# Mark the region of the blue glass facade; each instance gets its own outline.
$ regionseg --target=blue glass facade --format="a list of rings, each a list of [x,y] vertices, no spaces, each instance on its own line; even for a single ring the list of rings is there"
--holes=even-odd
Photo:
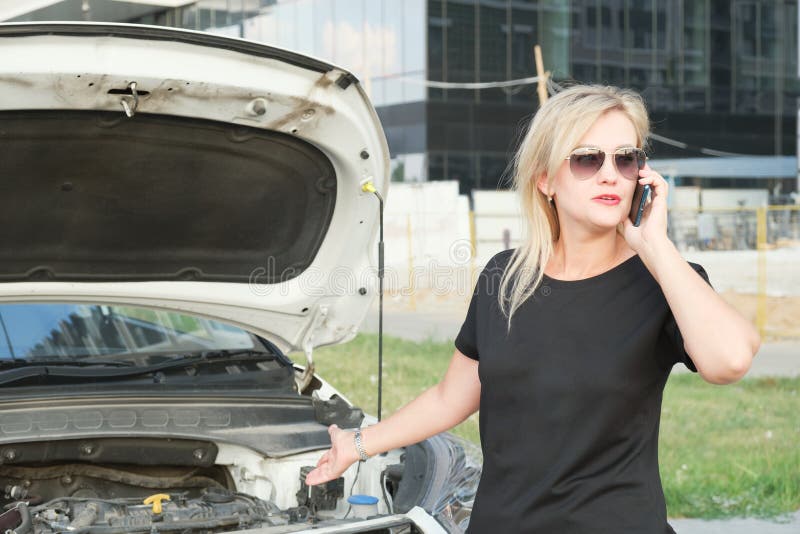
[[[686,148],[653,141],[653,157],[666,158],[702,156],[701,147],[724,152],[765,155],[795,155],[796,147],[797,98],[800,93],[798,66],[797,2],[793,0],[508,0],[428,0],[429,79],[451,81],[482,81],[515,79],[535,75],[533,44],[541,44],[546,68],[558,82],[604,83],[636,88],[647,101],[655,133],[686,144]],[[503,187],[503,174],[519,136],[519,123],[536,110],[538,103],[535,85],[515,89],[457,90],[430,89],[427,107],[429,179],[459,179],[463,189]],[[783,188],[796,188],[794,179]],[[738,180],[737,186],[747,186],[746,181]]]

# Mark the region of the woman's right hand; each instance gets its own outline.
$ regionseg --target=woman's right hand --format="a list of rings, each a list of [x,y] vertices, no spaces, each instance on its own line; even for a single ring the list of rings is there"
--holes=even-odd
[[[347,431],[340,429],[337,425],[333,424],[328,429],[331,441],[331,448],[322,455],[314,470],[308,473],[306,480],[306,484],[311,485],[317,485],[340,477],[345,470],[351,465],[359,460],[355,446],[354,436],[354,432]]]

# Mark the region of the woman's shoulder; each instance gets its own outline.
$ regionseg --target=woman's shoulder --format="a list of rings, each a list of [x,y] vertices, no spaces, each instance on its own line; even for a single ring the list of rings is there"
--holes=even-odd
[[[507,249],[499,252],[493,255],[486,263],[476,280],[476,293],[482,294],[495,295],[499,290],[503,276],[516,249]]]
[[[494,254],[487,262],[483,270],[484,275],[502,275],[508,266],[517,248],[507,249]]]
[[[494,264],[495,266],[499,266],[506,267],[518,249],[516,248],[512,248],[510,249],[502,250],[494,255],[489,261],[486,265]]]

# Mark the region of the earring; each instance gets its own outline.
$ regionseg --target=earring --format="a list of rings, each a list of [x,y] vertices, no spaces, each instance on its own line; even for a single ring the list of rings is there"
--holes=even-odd
[[[553,197],[550,195],[548,195],[548,201],[551,206],[554,204],[553,201]]]

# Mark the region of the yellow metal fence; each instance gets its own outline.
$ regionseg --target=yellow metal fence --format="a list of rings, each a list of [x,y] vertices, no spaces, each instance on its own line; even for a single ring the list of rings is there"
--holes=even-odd
[[[800,243],[800,205],[776,205],[760,207],[715,208],[676,208],[670,210],[669,236],[682,248],[702,250],[740,250],[768,248],[796,244]]]

